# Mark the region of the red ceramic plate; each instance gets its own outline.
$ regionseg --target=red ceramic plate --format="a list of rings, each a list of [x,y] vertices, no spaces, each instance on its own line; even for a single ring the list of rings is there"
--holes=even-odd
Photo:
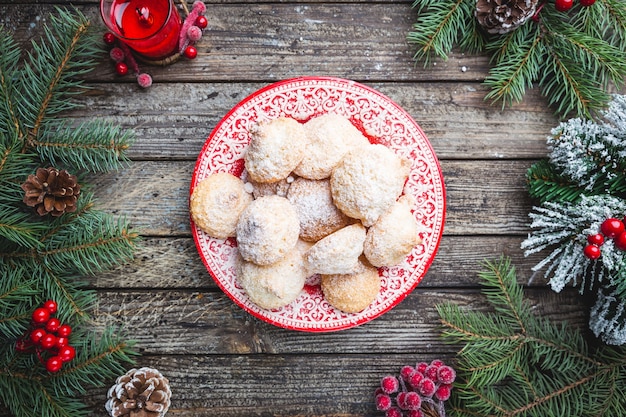
[[[200,230],[192,221],[191,228],[201,259],[219,287],[239,306],[254,316],[274,325],[288,329],[311,332],[322,332],[346,329],[363,324],[385,313],[404,299],[423,278],[436,253],[443,230],[445,211],[445,190],[439,163],[429,142],[422,130],[409,114],[387,97],[371,88],[349,80],[325,77],[306,77],[281,81],[258,90],[235,106],[217,125],[210,135],[199,154],[191,182],[191,193],[199,181],[216,172],[229,172],[240,177],[245,177],[243,156],[250,139],[248,129],[257,122],[285,116],[304,122],[315,116],[331,112],[346,116],[373,142],[384,144],[398,154],[414,161],[405,189],[416,198],[417,204],[414,212],[423,242],[415,248],[399,266],[380,269],[382,288],[377,299],[365,310],[356,314],[347,314],[335,309],[326,302],[320,289],[318,277],[311,277],[298,298],[287,306],[274,310],[262,309],[252,303],[237,282],[235,273],[236,243],[234,239],[215,239]]]

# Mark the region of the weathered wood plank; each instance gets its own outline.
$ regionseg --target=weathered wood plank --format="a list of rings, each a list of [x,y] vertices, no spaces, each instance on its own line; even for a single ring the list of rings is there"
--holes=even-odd
[[[483,99],[488,90],[477,84],[451,83],[367,83],[403,107],[423,129],[440,159],[474,159],[539,158],[546,154],[545,138],[557,123],[556,119],[545,111],[545,101],[534,91],[528,94],[523,104],[504,110],[490,104]],[[135,84],[92,84],[90,92],[78,98],[84,109],[72,112],[70,116],[80,122],[98,117],[135,131],[136,141],[128,154],[135,159],[196,159],[206,139],[222,117],[243,99],[266,84],[254,83],[195,83],[179,84],[168,83],[153,85],[149,90],[141,91]]]
[[[90,285],[100,289],[114,290],[137,289],[192,289],[203,291],[218,289],[200,259],[192,238],[148,237],[143,239],[134,260],[107,272],[98,274],[89,280]],[[495,260],[504,255],[514,260],[520,284],[542,286],[546,283],[541,274],[531,280],[532,276],[531,268],[543,258],[537,255],[524,258],[520,245],[524,237],[512,236],[464,236],[444,235],[434,261],[420,284],[420,288],[434,288],[438,287],[457,288],[476,286],[478,281],[477,274],[484,260]]]
[[[409,296],[387,313],[361,326],[343,331],[317,334],[286,330],[256,319],[232,302],[223,292],[177,291],[99,291],[100,303],[95,315],[97,323],[112,322],[121,325],[137,343],[138,350],[144,354],[174,354],[178,355],[213,354],[254,354],[258,353],[287,354],[331,353],[340,354],[366,352],[372,355],[401,352],[406,353],[425,351],[441,354],[452,354],[455,349],[440,340],[439,317],[434,306],[444,302],[452,302],[474,311],[485,311],[485,303],[478,289],[431,289],[417,287]],[[528,290],[528,297],[538,314],[559,322],[566,321],[577,328],[586,329],[585,307],[582,299],[576,291],[567,291],[557,294],[546,288]]]
[[[528,213],[533,205],[525,190],[525,172],[530,165],[530,161],[520,160],[452,161],[446,160],[441,162],[447,193],[447,217],[444,233],[454,235],[527,234]],[[132,163],[127,169],[95,177],[92,181],[101,209],[127,217],[144,235],[157,236],[186,236],[190,234],[188,207],[189,189],[194,163],[190,161],[138,161]]]

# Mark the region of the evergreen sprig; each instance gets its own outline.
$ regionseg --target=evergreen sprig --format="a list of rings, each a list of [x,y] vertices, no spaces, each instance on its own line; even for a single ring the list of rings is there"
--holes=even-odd
[[[475,17],[476,0],[446,0],[435,2],[428,0],[415,0],[412,5],[418,12],[417,20],[406,38],[418,47],[413,59],[424,61],[426,65],[436,56],[446,59],[454,47],[458,46],[464,51],[472,53],[489,53],[492,65],[484,82],[489,89],[486,99],[508,105],[522,100],[527,90],[536,84],[558,115],[565,117],[571,115],[588,117],[605,108],[611,96],[607,93],[610,83],[620,89],[626,77],[626,3],[620,0],[599,0],[589,7],[583,7],[576,2],[573,8],[566,13],[556,10],[553,2],[540,1],[537,15],[509,33],[498,35],[488,35],[480,26]]]
[[[523,288],[517,283],[515,269],[506,257],[493,262],[486,262],[480,275],[482,290],[494,311],[485,313],[469,311],[451,303],[445,303],[437,306],[443,327],[443,336],[448,342],[463,345],[457,356],[458,379],[451,402],[453,406],[452,415],[461,417],[484,416],[556,417],[565,416],[623,416],[626,412],[625,387],[626,381],[626,353],[625,349],[603,347],[596,349],[589,346],[581,333],[565,323],[554,323],[534,313],[531,304],[523,298]]]
[[[85,91],[84,75],[91,71],[102,54],[100,36],[87,18],[78,11],[58,8],[45,27],[41,41],[33,43],[30,51],[24,52],[6,29],[0,28],[0,277],[0,402],[18,417],[32,416],[63,417],[87,415],[90,411],[80,396],[90,387],[98,387],[123,371],[123,365],[133,359],[132,346],[116,328],[110,326],[98,331],[91,316],[97,299],[97,293],[85,285],[84,278],[132,259],[138,235],[130,229],[127,221],[98,210],[89,186],[87,174],[105,172],[122,167],[128,160],[126,152],[132,140],[133,134],[103,121],[92,121],[78,125],[63,117],[80,105],[75,97]],[[33,310],[48,298],[58,303],[57,317],[74,328],[69,341],[78,354],[57,373],[48,373],[34,352],[16,350],[17,342],[28,335]],[[77,175],[82,188],[75,210],[55,218],[39,216],[22,202],[24,195],[21,185],[37,168],[50,166],[65,169]]]

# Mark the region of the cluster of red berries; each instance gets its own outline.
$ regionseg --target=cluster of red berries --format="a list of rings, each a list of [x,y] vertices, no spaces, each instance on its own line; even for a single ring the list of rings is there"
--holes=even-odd
[[[56,372],[60,371],[64,363],[71,361],[76,356],[75,348],[69,345],[69,339],[72,329],[69,325],[61,323],[59,319],[53,316],[57,310],[57,303],[53,300],[47,300],[42,306],[35,309],[32,314],[31,319],[31,327],[24,337],[20,338],[16,344],[16,350],[24,352],[35,351],[40,361],[45,367],[48,372]]]
[[[386,417],[403,417],[406,410],[406,417],[421,417],[425,416],[424,409],[429,408],[432,412],[436,412],[441,417],[445,417],[444,402],[450,398],[452,385],[456,378],[455,370],[440,360],[434,360],[429,364],[421,362],[414,367],[408,365],[401,368],[399,377],[389,375],[382,378],[380,386],[375,393],[375,402],[377,410],[384,411]]]
[[[587,240],[588,244],[584,247],[583,252],[586,257],[592,260],[598,259],[601,255],[601,251],[600,247],[604,244],[605,238],[612,239],[615,247],[620,250],[626,251],[626,233],[625,229],[626,217],[622,220],[615,218],[609,218],[602,222],[600,229],[601,233],[594,234],[587,236]]]
[[[565,12],[569,10],[573,7],[574,1],[575,0],[555,0],[555,9],[561,12]],[[596,0],[579,0],[580,5],[584,7],[588,7],[593,5],[594,4]]]

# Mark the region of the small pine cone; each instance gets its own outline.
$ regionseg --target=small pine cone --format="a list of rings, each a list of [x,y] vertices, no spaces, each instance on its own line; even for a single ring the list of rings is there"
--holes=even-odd
[[[80,186],[75,175],[70,175],[67,170],[61,170],[51,167],[49,168],[38,168],[35,174],[29,175],[26,181],[22,184],[21,188],[25,191],[23,202],[30,207],[34,207],[39,215],[43,216],[49,213],[53,216],[60,216],[67,212],[75,212],[77,199],[80,193]]]
[[[161,417],[165,415],[170,406],[171,391],[169,386],[169,382],[158,370],[147,367],[143,367],[139,369],[132,369],[117,379],[115,384],[110,388],[107,395],[108,399],[105,406],[111,417],[120,417],[124,416],[135,417]]]
[[[539,0],[477,0],[475,14],[480,25],[490,34],[504,34],[512,31],[522,25],[530,18],[534,15]]]

